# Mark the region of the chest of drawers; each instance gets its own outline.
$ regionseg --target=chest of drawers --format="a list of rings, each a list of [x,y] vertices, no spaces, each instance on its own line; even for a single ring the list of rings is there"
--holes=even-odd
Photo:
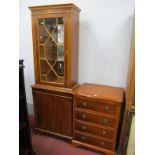
[[[116,140],[118,129],[119,122],[120,118],[121,107],[123,102],[123,89],[121,88],[112,87],[100,85],[91,84],[87,84],[85,83],[75,90],[74,94],[73,109],[73,137],[72,144],[75,145],[84,147],[95,150],[107,155],[114,155],[115,153],[116,144]]]

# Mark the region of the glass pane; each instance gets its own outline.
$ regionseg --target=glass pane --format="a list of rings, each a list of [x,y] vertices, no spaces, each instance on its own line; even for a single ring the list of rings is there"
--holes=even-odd
[[[64,18],[60,17],[62,18],[42,18],[38,20],[39,34],[39,41],[40,61],[40,70],[41,76],[40,74],[41,81],[54,82],[58,82],[63,83],[64,81]]]
[[[56,74],[51,70],[48,75],[47,78],[48,81],[55,81],[57,78]]]
[[[53,65],[54,62],[57,61],[57,44],[56,46],[55,42],[52,41],[52,38],[49,38],[45,46],[46,55],[46,59],[48,60],[51,65]]]
[[[50,18],[45,20],[45,24],[49,32],[52,33],[53,30],[56,29],[56,19],[54,18]]]
[[[63,46],[59,46],[58,49],[58,61],[64,61],[64,47]]]
[[[54,69],[59,76],[64,76],[64,65],[63,61],[57,61],[55,65],[54,64]]]
[[[45,28],[45,25],[43,23],[44,20],[39,20],[39,42],[40,44],[44,44],[47,39],[49,35]]]
[[[40,45],[40,58],[44,58],[44,46]]]
[[[45,81],[47,79],[46,76],[47,75],[41,75],[41,80]]]
[[[48,71],[50,68],[50,67],[47,62],[46,59],[45,60],[44,58],[40,60],[40,65],[41,71],[41,75],[46,75]]]

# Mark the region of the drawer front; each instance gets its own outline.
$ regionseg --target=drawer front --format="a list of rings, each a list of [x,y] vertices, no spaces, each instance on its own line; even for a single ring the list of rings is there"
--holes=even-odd
[[[89,122],[91,123],[95,123],[106,126],[114,128],[115,126],[115,118],[108,117],[99,115],[91,114],[86,112],[78,111],[76,109],[76,117],[75,115],[76,119]]]
[[[89,144],[97,146],[108,149],[111,149],[112,151],[113,147],[113,143],[108,141],[103,140],[96,138],[87,136],[82,134],[76,133],[75,132],[75,137],[74,138],[79,141]]]
[[[77,99],[76,107],[79,108],[91,110],[104,113],[114,115],[118,114],[117,113],[117,106],[115,105],[113,105],[109,103],[103,102],[103,103],[92,101],[81,99]]]
[[[94,126],[82,123],[76,122],[75,125],[75,130],[77,130],[83,132],[88,133],[99,136],[99,137],[110,138],[108,139],[113,139],[114,131],[105,129],[103,128],[101,128]]]

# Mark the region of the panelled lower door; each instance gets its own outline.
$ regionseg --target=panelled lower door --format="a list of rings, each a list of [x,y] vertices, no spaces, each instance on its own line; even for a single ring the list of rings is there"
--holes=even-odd
[[[41,129],[56,133],[61,134],[67,136],[72,136],[72,99],[71,97],[55,95],[56,94],[48,94],[40,92],[34,91],[33,92],[33,96],[35,109],[35,113],[37,118],[37,126]]]

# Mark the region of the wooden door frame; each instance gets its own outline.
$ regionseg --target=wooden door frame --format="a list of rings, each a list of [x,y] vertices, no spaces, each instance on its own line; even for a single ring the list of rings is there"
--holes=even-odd
[[[135,15],[134,17],[133,26],[133,30],[131,43],[131,47],[130,58],[128,72],[127,86],[125,96],[125,107],[123,119],[121,133],[119,144],[118,152],[122,155],[123,151],[125,135],[125,132],[128,125],[128,112],[131,111],[135,111]]]

